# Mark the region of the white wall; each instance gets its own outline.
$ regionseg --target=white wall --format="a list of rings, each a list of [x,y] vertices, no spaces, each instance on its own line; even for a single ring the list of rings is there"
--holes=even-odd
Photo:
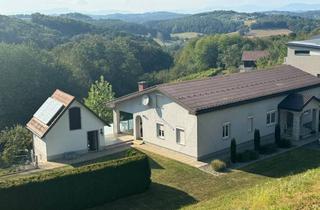
[[[231,139],[235,137],[237,144],[244,143],[253,139],[254,131],[248,133],[248,118],[250,115],[254,117],[253,123],[254,129],[260,129],[260,136],[266,136],[274,133],[275,126],[267,126],[266,121],[267,112],[273,110],[278,110],[278,104],[287,96],[283,96],[247,104],[241,105],[209,113],[198,115],[198,155],[201,157],[230,147]],[[231,122],[231,136],[227,140],[222,139],[222,127],[225,122]],[[311,94],[318,97],[320,96],[320,88],[317,88],[301,92]],[[278,119],[278,113],[277,111],[276,120]]]
[[[100,129],[104,128],[105,124],[98,119],[97,120],[96,116],[89,111],[82,105],[75,100],[69,108],[76,107],[80,107],[81,111],[81,130],[69,130],[69,114],[68,109],[59,120],[53,127],[45,137],[44,140],[46,143],[47,153],[48,157],[52,157],[66,153],[70,152],[83,151],[83,152],[87,151],[87,132],[90,131],[98,130],[99,134],[99,148],[106,146],[106,142],[103,134],[100,134]]]
[[[288,55],[287,55],[285,63],[296,67],[307,72],[316,76],[318,75],[316,74],[320,74],[320,50],[306,48],[298,47],[293,47],[289,46],[288,49]],[[295,50],[310,50],[310,55],[295,55]]]
[[[137,116],[141,116],[143,122],[143,126],[144,142],[150,143],[174,150],[188,155],[193,157],[197,157],[197,117],[194,115],[190,115],[188,111],[176,103],[166,96],[162,96],[158,102],[161,108],[161,109],[155,108],[156,100],[156,92],[148,94],[151,100],[150,102],[150,106],[146,106],[142,105],[142,97],[138,97],[121,103],[115,108],[125,112],[132,113],[134,118],[133,122],[134,124],[134,129],[136,124],[135,120]],[[176,142],[176,128],[184,129],[186,138],[186,142],[185,145],[181,145]],[[165,139],[161,139],[157,137],[157,130],[156,126],[157,122],[163,124],[165,129]],[[136,132],[136,129],[133,130]]]
[[[37,157],[39,162],[43,162],[47,161],[47,154],[46,143],[41,139],[35,135],[33,135],[33,144],[34,152]]]

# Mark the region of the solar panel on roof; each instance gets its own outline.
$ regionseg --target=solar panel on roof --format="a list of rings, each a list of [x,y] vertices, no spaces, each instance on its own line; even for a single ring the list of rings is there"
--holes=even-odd
[[[64,105],[60,102],[52,98],[48,98],[45,102],[38,110],[34,115],[35,119],[36,118],[47,125],[49,124],[49,123],[58,112],[62,109]]]

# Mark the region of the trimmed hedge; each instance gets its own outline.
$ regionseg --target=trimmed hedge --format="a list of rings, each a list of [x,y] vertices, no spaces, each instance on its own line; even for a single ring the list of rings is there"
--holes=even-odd
[[[57,172],[37,175],[26,178],[4,181],[0,182],[0,209],[7,210],[38,210],[42,209],[51,210],[62,210],[85,209],[99,205],[130,195],[144,192],[149,188],[151,181],[151,172],[147,156],[139,152],[136,155],[116,160],[93,164],[73,169],[62,170]]]

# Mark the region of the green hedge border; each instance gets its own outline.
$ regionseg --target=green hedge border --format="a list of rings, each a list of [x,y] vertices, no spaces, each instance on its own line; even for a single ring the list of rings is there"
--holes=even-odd
[[[0,182],[0,210],[40,210],[44,209],[48,210],[81,209],[85,209],[99,205],[130,195],[144,192],[149,188],[151,181],[151,172],[147,155],[138,152],[136,155],[112,161],[103,162],[58,172],[7,181]]]

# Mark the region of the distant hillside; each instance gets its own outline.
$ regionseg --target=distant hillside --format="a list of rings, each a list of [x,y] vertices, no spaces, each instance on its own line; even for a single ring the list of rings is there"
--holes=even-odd
[[[93,18],[98,19],[116,19],[128,22],[141,23],[152,21],[166,20],[184,17],[188,16],[187,14],[183,14],[168,12],[151,12],[151,13],[131,14],[124,14],[118,13],[107,15],[92,15]]]
[[[89,16],[84,14],[78,13],[67,13],[65,14],[61,14],[60,17],[68,18],[81,21],[88,21],[92,20],[92,17]]]
[[[151,21],[146,23],[147,26],[154,28],[158,30],[167,32],[168,33],[173,33],[194,32],[207,34],[220,33],[228,33],[237,31],[243,26],[245,21],[251,18],[255,18],[259,14],[240,13],[232,11],[212,11],[214,12],[202,13],[193,15],[169,20],[157,21]]]
[[[38,46],[45,48],[50,48],[61,42],[61,33],[55,30],[47,28],[47,27],[36,24],[29,21],[25,21],[14,17],[4,16],[0,16],[0,42],[11,43],[20,43],[33,42],[38,44]]]
[[[311,10],[313,11],[297,12],[280,11],[273,11],[265,12],[265,14],[272,15],[283,15],[296,16],[304,18],[315,19],[320,19],[320,10]]]

